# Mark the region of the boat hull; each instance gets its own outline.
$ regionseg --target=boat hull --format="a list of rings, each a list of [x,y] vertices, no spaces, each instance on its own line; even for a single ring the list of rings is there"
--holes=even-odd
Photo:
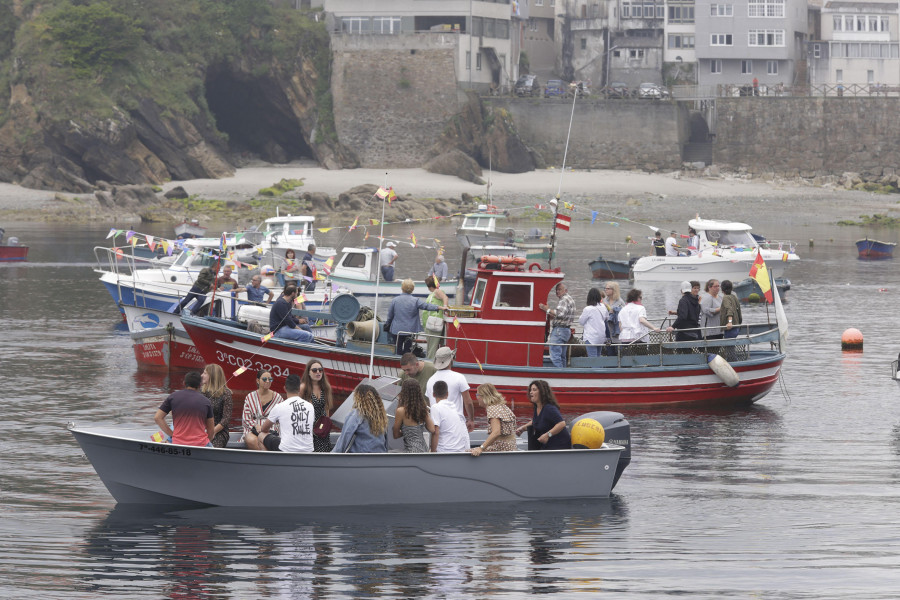
[[[864,260],[878,260],[889,259],[893,257],[893,253],[896,243],[884,242],[873,240],[865,239],[856,241],[858,253],[858,258]]]
[[[711,279],[741,281],[747,277],[756,254],[746,251],[743,257],[734,257],[728,258],[711,256],[705,257],[669,257],[647,256],[639,258],[633,265],[632,273],[635,282],[679,282],[687,280],[707,281]],[[773,278],[783,277],[785,261],[766,258],[768,270]]]
[[[488,453],[476,458],[467,453],[374,454],[288,453],[193,447],[150,442],[152,431],[102,428],[81,428],[70,424],[70,430],[104,484],[118,503],[170,506],[305,507],[529,501],[555,499],[601,499],[610,495],[622,446],[607,446],[594,450],[572,450]],[[540,473],[541,485],[534,485],[534,473]]]
[[[735,361],[732,365],[740,377],[740,385],[730,389],[699,359],[693,364],[680,364],[684,359],[675,354],[660,366],[641,366],[637,360],[623,358],[622,366],[556,368],[552,366],[496,366],[455,361],[453,369],[466,376],[472,394],[481,383],[493,383],[508,399],[528,402],[525,392],[530,380],[547,379],[561,405],[585,407],[660,406],[731,406],[751,404],[766,395],[776,383],[785,355],[776,351],[755,351],[749,360]],[[315,358],[329,371],[329,379],[336,393],[348,395],[368,373],[370,359],[367,346],[347,349],[319,343],[307,344],[275,339],[263,342],[260,336],[212,319],[184,315],[181,321],[204,359],[221,365],[230,378],[230,388],[242,390],[255,390],[254,371],[261,369],[269,370],[277,377],[285,377],[291,373],[302,374],[306,361]],[[399,377],[399,356],[383,353],[373,357],[373,376]],[[599,359],[615,365],[620,363],[616,356]],[[232,377],[241,366],[247,370]]]
[[[133,350],[139,367],[150,370],[202,370],[206,364],[203,358],[197,351],[189,336],[183,331],[164,328],[159,328],[138,333],[132,334]]]
[[[29,248],[28,246],[15,245],[17,246],[0,245],[0,262],[19,262],[26,261]]]
[[[589,264],[594,279],[602,279],[606,280],[613,279],[629,279],[631,266],[628,261],[614,260],[609,260],[599,257]]]

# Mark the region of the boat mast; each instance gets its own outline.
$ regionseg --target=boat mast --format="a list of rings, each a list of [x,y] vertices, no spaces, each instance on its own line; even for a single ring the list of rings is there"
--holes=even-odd
[[[373,319],[372,336],[370,350],[370,358],[368,375],[369,379],[374,379],[374,359],[375,343],[378,332],[378,327],[377,314],[380,283],[380,256],[384,243],[384,236],[385,204],[390,194],[386,194],[382,201],[382,213],[380,222],[379,249],[377,256],[373,254],[371,261],[371,266],[376,270],[376,281],[373,312]],[[385,174],[385,181],[383,189],[387,190],[388,171]],[[375,264],[376,258],[379,262],[378,266]]]
[[[561,197],[562,184],[564,175],[568,149],[571,133],[574,116],[575,104],[578,95],[577,92],[573,95],[573,100],[563,159],[558,190],[556,197],[549,202],[553,208],[552,225],[551,232],[548,268],[552,268],[552,265],[555,252],[555,248],[557,224],[557,219],[559,208],[559,201]]]

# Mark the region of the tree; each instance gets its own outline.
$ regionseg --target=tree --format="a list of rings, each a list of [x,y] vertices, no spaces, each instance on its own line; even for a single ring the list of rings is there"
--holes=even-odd
[[[131,17],[116,11],[105,2],[100,2],[95,4],[74,6],[69,4],[63,6],[48,17],[49,35],[58,45],[59,61],[69,66],[80,76],[107,73],[116,63],[125,62],[129,54],[140,42],[143,31]]]

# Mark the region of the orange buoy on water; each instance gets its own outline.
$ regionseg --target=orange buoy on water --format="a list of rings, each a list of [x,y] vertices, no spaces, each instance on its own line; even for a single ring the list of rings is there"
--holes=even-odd
[[[843,332],[841,340],[842,350],[863,350],[863,335],[857,328],[849,328]]]

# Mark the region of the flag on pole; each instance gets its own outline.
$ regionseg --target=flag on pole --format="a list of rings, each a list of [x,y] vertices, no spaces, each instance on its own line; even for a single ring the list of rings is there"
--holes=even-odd
[[[392,187],[388,189],[388,193],[387,198],[389,205],[391,204],[394,199],[396,199],[396,195]]]
[[[120,231],[114,228],[111,228],[107,236],[106,235],[106,239],[109,239],[111,237],[117,236],[119,232]]]
[[[227,246],[226,234],[223,232],[220,242],[220,249],[223,254],[225,253]]]
[[[598,211],[592,211],[591,222],[592,226],[594,224],[598,215]]]
[[[379,187],[375,194],[379,199],[383,200],[389,196],[389,191],[383,188],[384,187]]]
[[[564,215],[557,215],[556,220],[556,224],[557,228],[562,230],[569,231],[571,223],[571,217]]]
[[[766,265],[759,251],[755,260],[749,271],[749,276],[756,281],[764,295],[768,303],[773,303],[774,301],[769,274]]]

